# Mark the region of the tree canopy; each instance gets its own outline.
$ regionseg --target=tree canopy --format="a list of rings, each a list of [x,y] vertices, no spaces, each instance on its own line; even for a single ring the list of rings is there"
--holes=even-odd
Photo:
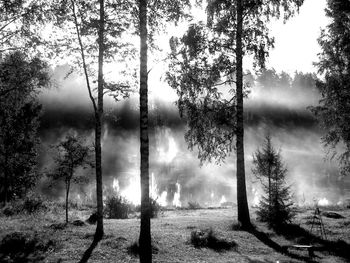
[[[0,162],[1,200],[7,201],[16,196],[21,196],[35,184],[38,175],[35,169],[37,161],[37,145],[39,141],[37,132],[41,110],[41,106],[36,100],[37,93],[43,88],[49,85],[49,76],[46,64],[37,58],[29,59],[22,53],[16,52],[6,55],[0,62]]]
[[[318,118],[322,127],[326,130],[326,134],[322,138],[324,145],[330,149],[333,153],[332,157],[337,156],[343,174],[349,174],[350,170],[350,65],[349,61],[350,55],[350,1],[330,0],[326,12],[331,21],[325,30],[322,31],[319,41],[322,51],[319,55],[319,62],[316,64],[320,73],[324,75],[324,79],[317,82],[317,86],[320,91],[322,98],[319,106],[311,108]]]

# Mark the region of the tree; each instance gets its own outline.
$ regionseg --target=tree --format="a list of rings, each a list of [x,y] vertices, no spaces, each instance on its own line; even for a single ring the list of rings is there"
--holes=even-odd
[[[103,223],[103,182],[101,138],[104,114],[103,109],[104,100],[103,98],[105,94],[109,94],[116,100],[127,97],[130,91],[130,84],[121,80],[118,82],[108,80],[104,71],[104,64],[119,61],[129,56],[133,56],[134,52],[134,48],[127,43],[121,41],[122,37],[129,28],[131,24],[131,15],[129,11],[131,6],[129,1],[113,0],[107,1],[101,0],[95,1],[71,0],[69,1],[62,1],[57,4],[53,3],[52,8],[55,15],[54,25],[60,34],[56,35],[56,41],[52,44],[56,55],[63,56],[70,55],[73,59],[71,73],[78,68],[82,69],[84,75],[89,96],[93,108],[95,120],[95,162],[96,184],[97,210],[97,225],[93,243],[95,244],[101,240],[104,234]],[[81,262],[84,262],[89,256],[84,256]],[[120,75],[126,74],[124,69]]]
[[[322,31],[319,41],[322,51],[319,55],[319,62],[316,64],[320,73],[324,76],[324,80],[318,80],[316,85],[320,92],[322,97],[317,107],[312,107],[311,109],[320,122],[321,126],[325,129],[326,133],[322,138],[323,143],[327,147],[334,153],[332,157],[337,156],[341,169],[343,175],[349,174],[350,170],[350,80],[350,66],[349,62],[350,52],[350,5],[349,1],[333,0],[329,0],[326,14],[330,19],[330,23],[327,27],[327,29]]]
[[[0,186],[0,200],[5,203],[14,198],[23,196],[27,190],[34,186],[38,178],[38,174],[36,170],[37,158],[37,147],[39,140],[37,132],[41,110],[41,105],[37,102],[36,97],[39,90],[49,85],[49,75],[47,69],[47,65],[38,58],[28,59],[23,53],[17,52],[6,55],[0,62]]]
[[[148,56],[147,51],[148,47],[147,42],[148,35],[147,28],[147,0],[139,0],[139,21],[140,43],[140,121],[140,147],[141,161],[140,165],[141,189],[141,221],[139,241],[139,245],[140,249],[139,254],[141,263],[146,262],[152,262],[151,232],[150,218],[151,216],[149,190],[149,149],[148,126],[148,81],[147,58]]]
[[[36,0],[20,0],[16,1],[2,0],[0,3],[0,11],[1,15],[0,20],[0,55],[10,52],[17,51],[27,52],[29,54],[38,54],[38,46],[43,43],[42,34],[43,36],[43,29],[47,20],[50,15],[50,5],[48,1]]]
[[[269,49],[273,47],[273,38],[269,36],[267,25],[271,18],[279,18],[282,13],[285,20],[295,13],[303,2],[302,0],[258,1],[239,0],[237,1],[216,0],[207,2],[207,24],[192,24],[182,39],[173,38],[171,42],[172,54],[172,63],[167,77],[170,85],[177,90],[179,96],[178,105],[181,115],[187,117],[189,129],[185,136],[190,148],[198,147],[200,161],[210,161],[214,158],[219,162],[224,160],[234,148],[236,152],[236,166],[238,219],[244,228],[251,228],[246,192],[244,156],[244,122],[243,99],[247,92],[243,80],[243,56],[253,55],[255,59],[254,66],[263,68]]]
[[[287,172],[287,170],[282,162],[281,153],[276,151],[272,145],[270,136],[266,136],[264,145],[262,150],[257,150],[253,156],[253,164],[254,166],[252,170],[253,174],[261,181],[265,194],[260,202],[258,212],[257,210],[258,219],[263,222],[267,222],[270,227],[276,228],[280,227],[289,222],[294,217],[293,203],[291,199],[290,187],[286,186],[285,179]]]
[[[176,22],[185,16],[184,8],[189,5],[189,1],[170,0],[162,1],[156,1],[138,0],[138,31],[140,38],[140,87],[139,91],[140,97],[140,149],[141,161],[140,165],[141,199],[141,221],[139,241],[139,245],[140,249],[139,254],[141,263],[152,262],[151,227],[150,221],[152,214],[149,186],[149,147],[148,114],[148,70],[147,66],[148,58],[148,44],[155,49],[154,35],[161,30],[165,28],[165,24],[169,22]]]
[[[77,176],[76,173],[79,168],[86,168],[91,164],[89,158],[90,150],[88,146],[84,146],[82,141],[72,134],[68,134],[63,141],[62,141],[55,147],[57,150],[57,155],[55,158],[55,170],[47,175],[55,181],[63,180],[65,184],[65,199],[66,219],[66,223],[68,223],[68,211],[69,195],[72,182],[79,184],[87,182],[86,176]]]

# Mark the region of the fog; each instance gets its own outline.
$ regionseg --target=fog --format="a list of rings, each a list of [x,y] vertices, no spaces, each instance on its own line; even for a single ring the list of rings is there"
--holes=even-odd
[[[311,75],[297,74],[300,78],[283,82],[283,76],[275,72],[273,77],[268,74],[264,80],[258,78],[252,85],[250,94],[245,103],[245,157],[248,195],[251,204],[261,195],[260,182],[251,174],[252,162],[252,154],[263,144],[265,136],[270,133],[273,145],[280,151],[288,171],[287,181],[291,185],[295,200],[299,205],[310,205],[324,198],[335,204],[349,198],[350,181],[339,176],[336,162],[325,159],[326,155],[321,142],[322,131],[307,107],[317,104],[319,97]],[[168,86],[163,83],[165,91],[160,97],[152,96],[150,102],[150,172],[155,179],[158,195],[167,190],[166,201],[171,204],[177,189],[176,184],[180,184],[180,202],[185,207],[189,201],[208,206],[218,205],[223,196],[229,202],[236,203],[235,156],[233,152],[222,164],[204,163],[201,167],[196,151],[189,151],[184,138],[186,127],[185,122],[181,120],[174,102],[161,98],[169,94],[174,95]],[[40,154],[40,171],[51,170],[53,153],[50,146],[59,142],[67,132],[75,132],[86,139],[92,145],[94,128],[92,107],[82,78],[75,74],[64,80],[64,67],[56,69],[53,74],[57,87],[42,93],[40,99],[44,107],[40,132],[42,143]],[[103,179],[106,193],[111,188],[114,180],[118,179],[120,191],[129,187],[130,183],[139,184],[139,141],[138,98],[136,94],[124,101],[116,102],[107,97],[106,102],[102,144],[103,156]],[[86,175],[91,177],[91,185],[74,189],[76,195],[94,198],[93,171]],[[47,187],[48,182],[44,179],[40,189],[56,198],[61,196],[60,187],[53,190]]]

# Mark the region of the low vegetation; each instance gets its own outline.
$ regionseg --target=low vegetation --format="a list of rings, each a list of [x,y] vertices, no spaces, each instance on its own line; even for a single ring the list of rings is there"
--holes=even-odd
[[[291,250],[289,255],[283,253],[276,248],[289,245],[300,244],[311,244],[315,246],[324,248],[324,251],[314,251],[319,262],[348,262],[350,247],[350,235],[347,227],[350,223],[350,209],[336,210],[343,218],[337,219],[323,216],[323,220],[327,235],[327,240],[323,240],[315,229],[311,231],[311,225],[306,223],[314,213],[314,209],[303,209],[298,212],[293,224],[277,232],[273,229],[268,228],[267,224],[253,219],[253,223],[262,236],[256,235],[252,232],[242,230],[232,209],[228,208],[204,209],[197,210],[182,209],[170,210],[165,210],[152,220],[152,235],[154,262],[231,262],[233,258],[239,262],[302,262],[309,260],[307,251],[301,250]],[[10,216],[0,215],[0,262],[78,262],[93,239],[96,226],[87,222],[89,217],[96,211],[94,206],[80,205],[70,211],[71,223],[65,224],[65,209],[64,202],[56,203],[43,200],[44,209],[39,209],[31,214],[25,211]],[[121,220],[109,219],[107,215],[105,221],[105,236],[88,261],[93,263],[102,262],[138,262],[138,251],[139,219],[131,214],[128,219]],[[322,208],[322,212],[335,212],[331,209]],[[18,252],[19,243],[23,247],[23,251]],[[251,214],[255,215],[256,209]]]
[[[209,248],[218,251],[225,250],[229,250],[237,247],[237,243],[234,241],[228,241],[224,239],[217,236],[218,234],[214,232],[212,228],[208,228],[210,229],[202,230],[194,230],[191,232],[191,236],[190,240],[192,245],[197,248]]]

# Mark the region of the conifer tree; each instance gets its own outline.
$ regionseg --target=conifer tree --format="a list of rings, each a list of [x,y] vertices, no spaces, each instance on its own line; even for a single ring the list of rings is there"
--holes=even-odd
[[[261,181],[263,189],[265,193],[260,202],[257,214],[260,221],[268,223],[269,227],[277,228],[289,222],[294,217],[293,203],[291,199],[290,187],[286,185],[285,178],[288,171],[282,161],[281,153],[276,151],[272,145],[270,136],[268,135],[265,140],[262,150],[258,149],[253,156],[253,162],[254,166],[252,170],[253,174]]]

